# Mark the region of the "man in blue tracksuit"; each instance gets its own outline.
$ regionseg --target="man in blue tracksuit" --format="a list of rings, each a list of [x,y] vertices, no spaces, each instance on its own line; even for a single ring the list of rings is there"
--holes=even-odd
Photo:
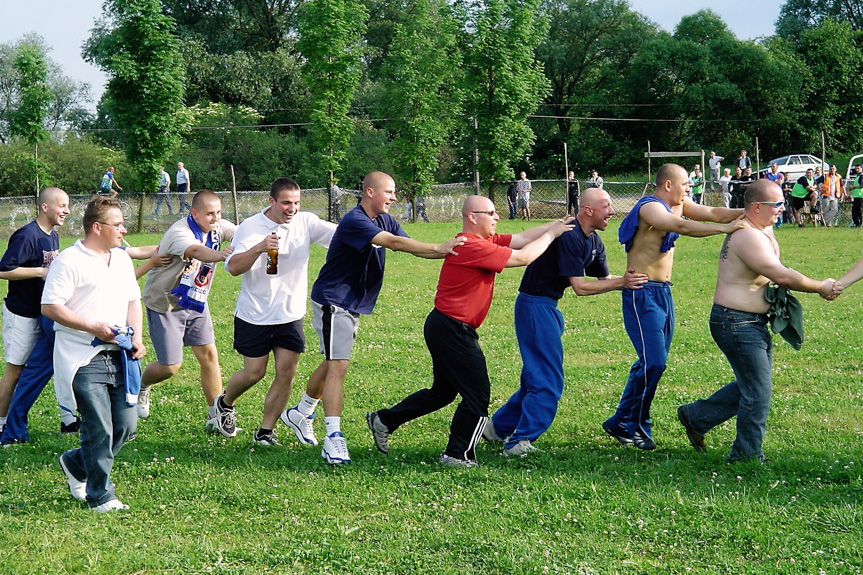
[[[545,253],[526,268],[515,304],[515,330],[523,363],[519,388],[510,398],[488,421],[482,435],[489,441],[506,441],[504,455],[522,455],[535,450],[532,443],[549,428],[554,418],[564,385],[562,334],[565,320],[556,305],[569,286],[579,295],[593,295],[625,287],[636,290],[647,281],[647,276],[628,269],[624,276],[609,275],[604,245],[596,230],[605,230],[609,219],[615,214],[609,194],[600,188],[588,188],[580,197],[574,229],[557,238]],[[594,277],[597,281],[586,280],[585,276]]]
[[[657,171],[654,195],[642,197],[624,219],[619,229],[619,238],[627,253],[627,268],[647,275],[649,281],[639,290],[623,289],[622,294],[624,325],[638,357],[631,370],[615,414],[602,424],[603,430],[624,445],[634,444],[638,449],[651,450],[656,447],[651,434],[650,406],[665,368],[674,330],[674,307],[670,289],[675,240],[681,235],[700,237],[732,232],[743,227],[742,210],[700,205],[688,199],[689,181],[686,171],[677,164],[665,164]],[[700,223],[705,221],[722,222],[718,224]]]

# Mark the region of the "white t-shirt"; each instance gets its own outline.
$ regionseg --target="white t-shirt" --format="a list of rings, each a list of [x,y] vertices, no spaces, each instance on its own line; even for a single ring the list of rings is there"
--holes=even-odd
[[[141,300],[141,293],[135,275],[134,266],[130,257],[124,250],[117,248],[111,250],[109,262],[105,262],[100,255],[84,246],[79,239],[74,245],[62,251],[49,268],[41,300],[42,304],[64,305],[77,314],[87,319],[122,327],[126,326],[130,302]],[[98,352],[107,349],[118,349],[116,345],[91,346],[94,336],[90,333],[70,328],[55,322],[56,337],[54,350],[55,390],[60,407],[74,413],[77,407],[72,391],[72,382],[78,369],[88,364]]]
[[[176,175],[176,183],[178,184],[189,183],[189,174],[188,170],[184,168],[184,169],[178,171]]]
[[[710,171],[718,171],[721,167],[721,158],[718,156],[708,159],[708,163]]]
[[[289,323],[300,319],[305,315],[308,295],[308,261],[311,243],[328,248],[337,224],[329,223],[309,212],[297,212],[289,224],[278,224],[264,215],[267,209],[244,220],[235,231],[232,244],[235,250],[226,260],[226,266],[236,254],[248,251],[263,240],[266,236],[276,232],[280,239],[278,274],[266,275],[266,254],[259,256],[250,269],[243,274],[234,315],[246,322],[261,325],[275,325]]]
[[[190,229],[186,218],[182,218],[176,222],[166,231],[159,244],[159,255],[172,254],[174,258],[168,266],[152,268],[147,275],[147,279],[143,292],[143,300],[146,307],[151,310],[160,313],[167,313],[177,306],[177,298],[170,293],[178,284],[185,267],[184,254],[189,247],[196,244],[201,244]],[[220,245],[214,249],[220,250],[232,240],[237,226],[231,222],[221,219],[217,228],[220,235]]]

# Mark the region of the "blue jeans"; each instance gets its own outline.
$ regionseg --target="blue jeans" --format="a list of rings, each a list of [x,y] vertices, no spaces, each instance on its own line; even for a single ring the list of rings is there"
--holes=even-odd
[[[95,507],[115,498],[114,486],[109,477],[114,458],[128,438],[135,431],[137,424],[137,406],[127,406],[120,351],[103,352],[97,354],[88,365],[81,367],[77,372],[73,381],[73,390],[81,417],[80,448],[67,451],[63,455],[67,467],[73,476],[87,483],[87,501],[90,507]]]
[[[739,311],[714,304],[710,318],[710,330],[713,338],[730,363],[736,379],[718,390],[708,398],[684,405],[683,409],[695,431],[702,434],[737,415],[736,430],[737,434],[728,457],[731,461],[753,458],[764,459],[762,447],[770,405],[772,386],[772,342],[766,315]]]
[[[648,281],[640,290],[623,289],[622,302],[624,326],[638,357],[632,366],[616,412],[606,423],[619,429],[629,436],[638,431],[647,436],[651,436],[650,406],[665,368],[673,336],[675,317],[670,282]]]
[[[554,419],[564,386],[562,334],[564,330],[564,320],[555,299],[519,293],[516,299],[514,308],[515,330],[523,365],[520,378],[520,387],[492,417],[494,428],[500,437],[508,437],[506,448],[512,447],[522,440],[534,441],[550,427]]]
[[[39,315],[40,334],[22,372],[12,397],[9,409],[6,426],[0,439],[3,444],[29,441],[29,435],[27,430],[28,414],[38,397],[53,375],[54,322],[45,316]]]
[[[173,210],[169,195],[169,189],[167,186],[161,189],[160,189],[157,195],[157,204],[154,213],[155,215],[159,215],[161,211],[161,207],[164,202],[167,205],[168,213],[173,215]]]

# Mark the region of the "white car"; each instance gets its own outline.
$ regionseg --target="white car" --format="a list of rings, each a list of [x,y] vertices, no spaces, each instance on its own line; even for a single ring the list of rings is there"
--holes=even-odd
[[[846,193],[850,195],[850,186],[856,182],[856,173],[854,170],[855,165],[863,163],[863,154],[859,154],[854,156],[850,159],[844,183]]]
[[[779,172],[785,173],[791,181],[795,181],[805,175],[806,171],[810,169],[815,170],[820,164],[825,174],[829,168],[829,164],[812,155],[806,154],[795,154],[777,158],[769,161],[764,169],[760,171],[762,175],[768,171],[771,164],[776,163],[778,167]]]

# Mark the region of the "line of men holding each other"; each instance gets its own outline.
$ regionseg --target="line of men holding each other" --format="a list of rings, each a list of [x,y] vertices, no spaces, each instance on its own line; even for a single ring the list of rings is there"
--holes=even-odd
[[[682,167],[668,163],[657,172],[655,195],[643,197],[621,224],[619,234],[628,254],[624,276],[610,275],[598,230],[604,230],[614,212],[607,192],[591,187],[581,195],[579,214],[510,235],[495,232],[499,216],[489,199],[473,195],[463,202],[463,232],[441,245],[413,241],[387,212],[396,198],[393,178],[376,171],[366,177],[361,202],[336,226],[300,209],[301,191],[292,179],[275,180],[267,208],[236,226],[220,218],[221,202],[214,192],[196,193],[190,216],[173,224],[159,245],[159,253],[173,256],[167,266],[152,265],[143,296],[157,359],[143,370],[137,390],[125,361],[142,358],[140,296],[128,254],[119,250],[124,232],[120,208],[112,199],[95,198],[85,210],[85,238],[53,260],[41,298],[41,314],[57,322],[55,390],[62,408],[82,414],[82,447],[59,457],[71,494],[99,512],[127,508],[116,498],[109,476],[112,459],[142,417],[149,416],[150,388],[179,370],[183,345],[190,345],[201,366],[201,383],[209,408],[206,426],[230,438],[237,433],[234,402],[264,376],[270,352],[277,365],[254,441],[262,445],[278,445],[274,427],[281,420],[305,445],[318,445],[312,424],[318,402],[323,401],[325,425],[322,456],[331,465],[351,462],[341,429],[342,391],[361,315],[371,313],[382,288],[386,248],[426,258],[444,258],[433,307],[423,330],[433,363],[433,383],[391,407],[368,413],[367,422],[378,450],[388,454],[390,435],[404,423],[446,406],[461,395],[440,464],[461,467],[475,467],[477,440],[504,441],[504,455],[525,455],[537,450],[533,444],[552,423],[563,388],[563,320],[556,303],[570,286],[580,296],[622,289],[624,324],[637,354],[615,414],[601,425],[620,444],[654,450],[649,410],[670,349],[674,323],[671,277],[675,239],[681,234],[697,237],[726,233],[710,329],[738,378],[709,398],[679,407],[678,415],[694,448],[704,450],[704,433],[737,414],[739,432],[728,459],[764,458],[761,447],[769,404],[772,350],[763,295],[768,282],[832,299],[863,275],[861,262],[840,280],[814,281],[782,265],[772,227],[785,208],[780,187],[765,179],[749,186],[743,210],[703,206],[688,199],[689,178]],[[506,267],[527,266],[515,306],[515,323],[523,365],[519,390],[489,419],[490,381],[476,331],[490,308],[495,276]],[[234,346],[244,360],[223,391],[207,299],[217,261],[233,275],[243,275],[234,318]],[[324,359],[311,376],[299,404],[287,407],[299,356],[305,349],[303,334],[309,248],[312,243],[328,247],[328,255],[311,292],[313,323]],[[115,282],[103,282],[95,267],[120,268]],[[69,212],[45,197],[39,212]],[[756,330],[742,342],[730,325]],[[753,347],[760,340],[759,353],[739,354],[739,346]]]

